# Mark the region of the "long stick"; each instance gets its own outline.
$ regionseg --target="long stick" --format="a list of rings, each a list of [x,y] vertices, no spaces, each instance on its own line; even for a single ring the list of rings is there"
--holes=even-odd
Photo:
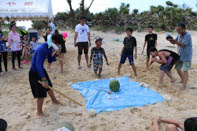
[[[60,95],[64,97],[77,104],[81,106],[83,106],[83,105],[69,97],[65,95],[59,91],[49,86],[48,87],[48,88],[54,91]],[[41,81],[37,81],[41,84],[43,83]]]

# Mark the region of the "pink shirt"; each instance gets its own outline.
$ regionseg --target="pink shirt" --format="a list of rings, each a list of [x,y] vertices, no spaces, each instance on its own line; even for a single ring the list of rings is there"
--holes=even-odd
[[[8,39],[8,44],[10,47],[12,52],[13,51],[20,51],[21,50],[20,37],[18,33],[16,32],[11,32],[13,31],[9,32]]]

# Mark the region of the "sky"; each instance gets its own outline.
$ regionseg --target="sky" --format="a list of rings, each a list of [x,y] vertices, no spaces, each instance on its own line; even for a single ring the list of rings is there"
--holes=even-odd
[[[139,11],[149,10],[151,5],[158,6],[156,5],[161,5],[165,6],[167,4],[165,4],[167,0],[94,0],[94,2],[91,8],[90,9],[91,12],[96,13],[104,11],[109,8],[113,8],[114,7],[119,8],[121,3],[126,3],[130,4],[130,8],[132,12],[133,9],[139,9]],[[69,7],[67,3],[67,0],[52,0],[52,6],[54,15],[58,13],[59,12],[67,12],[69,11]],[[183,5],[184,3],[188,6],[192,8],[193,8],[193,10],[197,11],[196,4],[197,4],[197,0],[169,0],[172,2],[179,5]],[[31,22],[27,21],[23,22],[17,22],[17,25],[20,26],[24,26],[24,25],[28,28],[32,27],[31,26]],[[81,0],[71,0],[73,1],[72,4],[74,9],[78,8]],[[85,0],[85,4],[87,8],[92,0]]]

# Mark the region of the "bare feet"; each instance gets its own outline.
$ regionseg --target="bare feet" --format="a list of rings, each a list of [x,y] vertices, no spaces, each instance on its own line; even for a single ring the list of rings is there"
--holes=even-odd
[[[170,81],[172,82],[170,83],[175,83],[176,81],[176,79],[174,79]]]
[[[101,74],[99,74],[97,75],[99,79],[101,78]]]
[[[180,90],[183,91],[187,88],[185,87],[181,87]]]
[[[79,64],[78,69],[81,69],[81,66]]]
[[[61,103],[57,100],[53,100],[52,103],[54,104],[61,105]]]
[[[88,64],[87,67],[90,68],[91,68],[91,64]]]
[[[42,117],[49,117],[49,115],[42,112],[38,113],[40,112],[37,112],[37,116]]]
[[[15,68],[13,68],[13,70],[18,70]]]
[[[118,75],[120,75],[120,72],[118,72]]]

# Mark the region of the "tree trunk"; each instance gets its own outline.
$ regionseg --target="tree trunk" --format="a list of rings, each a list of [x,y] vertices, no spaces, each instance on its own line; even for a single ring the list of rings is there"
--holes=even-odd
[[[72,21],[72,23],[71,21],[73,28],[75,26],[76,22],[75,17],[75,13],[72,6],[72,0],[67,0],[67,2],[69,6],[70,10],[70,14]]]
[[[125,31],[127,27],[127,16],[126,15],[124,19],[125,27]]]

